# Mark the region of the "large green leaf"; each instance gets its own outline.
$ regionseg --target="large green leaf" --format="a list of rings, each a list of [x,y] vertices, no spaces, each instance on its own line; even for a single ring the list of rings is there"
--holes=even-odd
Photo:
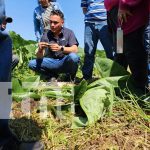
[[[71,128],[74,129],[82,127],[80,128],[82,128],[88,125],[87,124],[88,122],[86,121],[88,121],[86,117],[74,117],[72,121],[72,124]]]
[[[33,88],[31,89],[38,87],[40,80],[40,76],[36,75],[38,76],[31,76],[27,77],[22,81],[23,87],[23,88],[31,90],[29,89]]]
[[[22,101],[22,100],[31,98],[36,99],[40,99],[41,96],[35,93],[31,92],[25,92],[21,93],[13,93],[12,96],[13,100],[19,102],[17,101]]]
[[[88,125],[90,125],[94,123],[103,115],[104,107],[104,101],[108,98],[107,96],[108,92],[104,89],[97,87],[96,88],[88,89],[90,90],[86,91],[82,98],[80,100],[80,104],[86,115],[88,119]]]
[[[80,98],[81,98],[86,91],[87,89],[87,81],[86,80],[82,80],[78,86],[77,84],[74,88],[74,99],[75,103],[78,103]]]
[[[24,92],[24,89],[22,88],[21,81],[17,80],[19,79],[13,78],[12,81],[12,92],[15,93],[20,93]]]
[[[108,88],[111,84],[113,87],[118,87],[122,88],[126,86],[125,85],[129,77],[129,75],[124,75],[126,76],[122,76],[108,77],[102,78],[98,80],[96,80],[96,81],[91,83],[91,84],[88,85],[88,89],[99,86],[103,85],[104,86],[108,86]]]
[[[102,78],[105,77],[118,76],[129,75],[129,71],[128,73],[124,68],[125,67],[123,67],[114,61],[111,60],[106,58],[102,58],[96,57],[95,64],[96,68],[99,73],[99,74]]]

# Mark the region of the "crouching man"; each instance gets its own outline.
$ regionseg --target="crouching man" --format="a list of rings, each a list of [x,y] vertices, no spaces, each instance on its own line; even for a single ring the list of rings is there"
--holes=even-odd
[[[74,81],[78,67],[79,61],[79,56],[76,54],[78,50],[78,42],[72,30],[71,30],[67,28],[63,27],[64,23],[64,17],[63,13],[59,10],[55,10],[51,12],[50,19],[50,30],[44,33],[41,39],[41,42],[39,42],[39,48],[36,54],[37,58],[29,62],[29,68],[35,71],[45,75],[49,77],[49,79],[53,77],[57,77],[60,73],[65,73],[67,77],[68,80]]]

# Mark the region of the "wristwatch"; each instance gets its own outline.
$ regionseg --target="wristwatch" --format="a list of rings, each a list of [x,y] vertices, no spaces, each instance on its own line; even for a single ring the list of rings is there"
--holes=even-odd
[[[63,53],[64,49],[64,46],[61,46],[61,50]]]

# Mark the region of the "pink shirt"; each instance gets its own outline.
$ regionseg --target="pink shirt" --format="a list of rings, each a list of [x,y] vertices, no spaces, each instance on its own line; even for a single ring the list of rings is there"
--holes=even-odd
[[[118,6],[119,2],[119,0],[104,0],[104,4],[107,11],[110,11],[114,6]]]
[[[143,26],[147,24],[149,15],[149,0],[120,0],[119,7],[122,10],[129,10],[132,14],[132,16],[128,16],[127,18],[127,22],[125,22],[122,24],[122,28],[124,32],[124,34],[127,34],[134,31]]]

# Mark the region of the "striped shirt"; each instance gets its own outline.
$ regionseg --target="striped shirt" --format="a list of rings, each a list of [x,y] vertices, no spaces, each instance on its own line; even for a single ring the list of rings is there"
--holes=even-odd
[[[39,6],[35,8],[34,13],[33,19],[34,23],[34,25],[35,35],[38,42],[39,42],[43,33],[45,29],[50,29],[49,18],[51,11],[55,9],[55,10],[58,9],[59,9],[59,4],[56,2],[51,2],[49,6],[46,8],[42,8],[42,7],[40,4]]]
[[[82,8],[86,8],[87,9],[87,13],[85,15],[85,22],[95,22],[93,23],[97,22],[104,21],[107,19],[106,10],[104,6],[104,0],[81,0],[81,6]]]

